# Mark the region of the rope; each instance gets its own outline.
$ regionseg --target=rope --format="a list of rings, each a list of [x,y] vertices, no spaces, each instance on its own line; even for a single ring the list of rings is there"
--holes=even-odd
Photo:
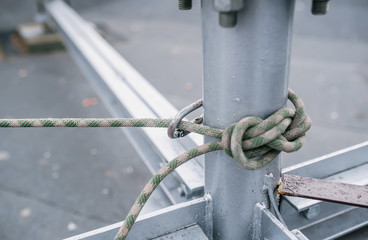
[[[288,94],[288,99],[294,104],[295,110],[288,108],[280,109],[265,120],[254,117],[247,117],[238,122],[231,125],[224,130],[198,124],[191,122],[182,121],[177,127],[181,130],[192,132],[220,139],[220,141],[211,142],[192,149],[180,155],[163,166],[151,179],[144,188],[133,205],[117,235],[115,240],[124,240],[127,236],[142,209],[150,196],[163,179],[178,167],[184,163],[198,156],[212,151],[223,150],[232,157],[243,167],[250,170],[255,170],[267,166],[281,151],[288,152],[298,151],[303,145],[305,141],[305,134],[311,126],[311,119],[306,115],[304,105],[302,101],[290,88]],[[169,127],[172,119],[141,119],[119,118],[91,118],[87,119],[75,118],[46,118],[44,119],[4,119],[0,120],[0,128],[7,128],[32,127],[148,127],[165,128]]]

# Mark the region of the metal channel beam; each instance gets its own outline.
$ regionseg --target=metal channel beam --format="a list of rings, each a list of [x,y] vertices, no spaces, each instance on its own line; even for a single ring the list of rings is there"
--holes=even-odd
[[[303,239],[303,234],[299,233],[295,234],[287,229],[263,204],[259,203],[255,207],[253,225],[253,229],[252,240],[268,239],[277,240],[294,240]]]
[[[193,225],[193,226],[186,227],[177,231],[171,232],[173,233],[166,234],[163,236],[158,237],[151,240],[174,240],[172,239],[179,240],[194,240],[192,239],[199,240],[208,240],[207,236],[203,233],[202,229],[197,225]]]
[[[368,209],[356,208],[355,210],[349,211],[344,212],[338,217],[327,219],[321,222],[316,225],[311,226],[301,229],[304,235],[311,239],[332,240],[345,235],[351,232],[368,225],[367,214],[368,216]]]
[[[60,34],[69,51],[92,83],[107,107],[115,117],[173,118],[178,111],[155,89],[115,50],[95,31],[89,23],[85,21],[72,9],[62,1],[57,0],[46,3],[46,9],[57,26]],[[169,140],[164,129],[123,129],[135,148],[151,171],[155,173],[162,165],[188,149],[194,147],[202,141],[200,136],[192,134],[184,140]],[[192,161],[180,167],[176,172],[176,177],[179,181],[172,180],[163,182],[166,187],[163,188],[173,203],[185,200],[194,194],[199,195],[203,194],[203,169],[200,158],[196,161]],[[177,189],[183,185],[187,198],[181,197]]]
[[[355,145],[323,156],[288,167],[283,169],[282,173],[285,174],[296,175],[308,177],[319,178],[325,178],[343,171],[359,166],[363,164],[368,163],[368,141]]]
[[[211,235],[212,223],[212,203],[209,195],[189,202],[179,204],[139,217],[135,224],[132,228],[126,240],[145,239],[150,239],[165,235],[182,228],[198,225],[207,236]],[[111,225],[85,233],[66,239],[67,240],[75,240],[79,239],[92,240],[109,240],[113,239],[123,222],[120,222],[115,224]]]
[[[312,208],[304,212],[298,213],[287,201],[283,201],[280,207],[281,214],[289,229],[299,229],[304,235],[310,239],[319,239],[323,240],[330,239],[334,239],[349,233],[367,225],[368,225],[368,209],[353,207],[345,205],[332,203],[321,203],[317,209]]]

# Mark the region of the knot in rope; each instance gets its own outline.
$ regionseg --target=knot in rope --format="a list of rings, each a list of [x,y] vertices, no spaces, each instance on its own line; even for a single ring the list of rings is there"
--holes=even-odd
[[[293,152],[299,150],[303,145],[305,141],[305,133],[311,128],[311,119],[306,115],[304,105],[300,98],[289,88],[288,99],[295,105],[295,110],[288,108],[284,108],[279,110],[264,120],[256,117],[247,117],[225,129],[222,135],[221,142],[221,146],[230,157],[232,157],[243,167],[250,170],[254,170],[262,168],[268,165],[281,151],[288,152]]]

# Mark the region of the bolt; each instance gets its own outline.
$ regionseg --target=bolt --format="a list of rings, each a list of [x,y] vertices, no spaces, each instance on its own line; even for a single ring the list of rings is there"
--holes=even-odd
[[[179,11],[180,10],[191,10],[192,8],[192,0],[178,0]]]
[[[305,218],[307,218],[309,220],[316,218],[320,213],[320,205],[315,205],[302,212]]]
[[[311,10],[313,15],[324,15],[326,14],[328,10],[329,0],[313,0],[312,3],[312,10]]]
[[[220,26],[221,26],[225,28],[231,28],[235,26],[237,22],[237,13],[235,12],[220,12],[219,15],[219,20]]]
[[[42,0],[36,0],[36,4],[38,13],[44,13],[46,12],[44,4]]]

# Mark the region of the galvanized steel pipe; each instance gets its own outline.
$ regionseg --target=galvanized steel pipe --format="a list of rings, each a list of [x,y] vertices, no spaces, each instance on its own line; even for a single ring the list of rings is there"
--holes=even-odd
[[[288,84],[291,32],[293,18],[294,0],[245,0],[243,9],[238,12],[238,22],[234,28],[222,28],[218,23],[218,13],[213,7],[213,0],[202,0],[203,27],[204,95],[204,124],[222,129],[247,116],[254,116],[265,118],[286,104]],[[264,201],[267,197],[263,189],[265,175],[271,173],[274,177],[273,185],[276,186],[280,176],[281,155],[269,165],[263,169],[250,171],[242,168],[223,151],[210,153],[205,156],[205,192],[210,194],[213,200],[214,214],[213,239],[251,239],[253,210],[256,203]],[[210,137],[206,137],[206,142],[214,141]]]

